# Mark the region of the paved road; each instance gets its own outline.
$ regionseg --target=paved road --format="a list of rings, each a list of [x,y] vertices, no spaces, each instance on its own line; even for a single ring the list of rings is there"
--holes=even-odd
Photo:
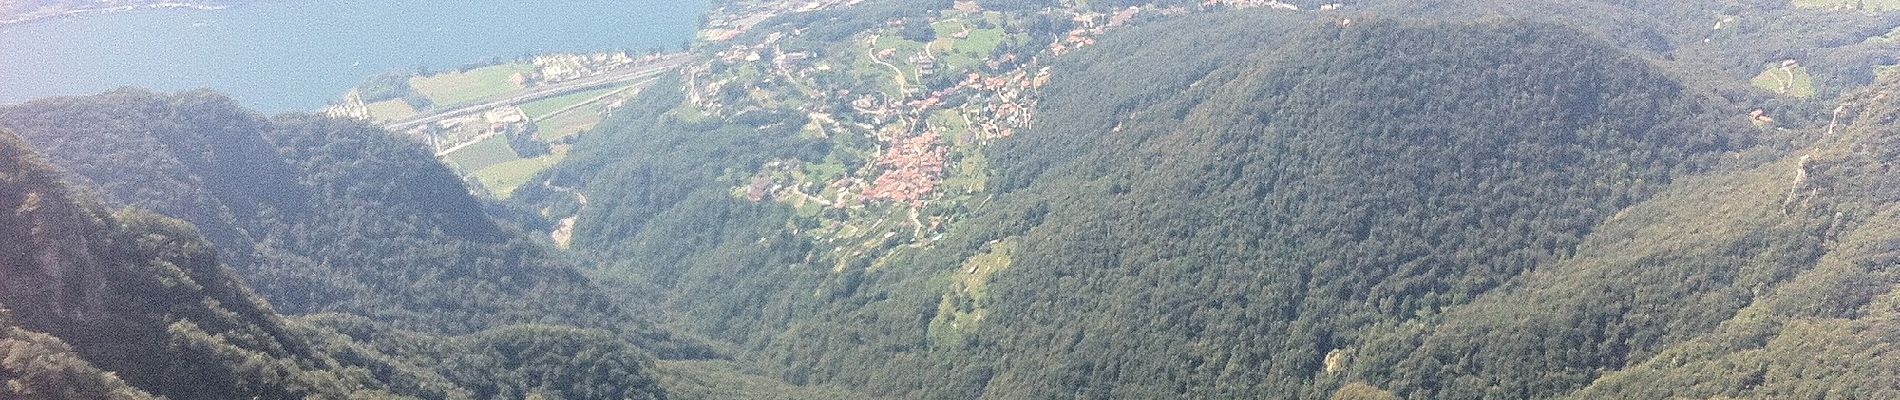
[[[448,118],[475,113],[495,107],[512,104],[520,104],[549,97],[614,85],[653,77],[671,70],[692,60],[692,56],[680,55],[657,61],[651,64],[560,83],[550,86],[532,88],[525,92],[510,93],[444,107],[445,111],[423,114],[384,125],[390,130],[399,131]]]

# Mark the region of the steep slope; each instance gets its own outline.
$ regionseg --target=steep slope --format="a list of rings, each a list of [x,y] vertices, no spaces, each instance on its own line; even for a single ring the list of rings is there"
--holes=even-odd
[[[1900,363],[1893,352],[1894,251],[1900,239],[1894,220],[1893,95],[1900,93],[1900,77],[1889,75],[1874,86],[1840,99],[1845,116],[1840,127],[1762,132],[1793,144],[1791,151],[1762,148],[1737,155],[1747,163],[1679,180],[1655,197],[1622,211],[1584,239],[1573,257],[1540,268],[1506,289],[1439,316],[1377,334],[1354,353],[1351,374],[1415,398],[1508,398],[1568,396],[1578,398],[1886,398],[1900,391],[1890,378]]]
[[[128,89],[95,96],[46,99],[0,110],[0,125],[17,129],[27,141],[47,150],[51,162],[86,182],[105,188],[108,201],[173,213],[205,228],[227,259],[288,313],[343,312],[364,315],[399,328],[458,335],[519,323],[550,323],[619,331],[646,348],[671,356],[699,357],[709,354],[705,347],[676,339],[614,303],[549,247],[493,222],[453,174],[412,143],[360,122],[296,115],[267,120],[214,93],[201,91],[167,95]]]
[[[84,398],[144,399],[157,397],[201,399],[248,398],[426,398],[430,399],[573,398],[666,399],[654,375],[653,357],[613,331],[555,326],[509,325],[456,337],[406,331],[400,335],[370,335],[385,325],[359,316],[338,315],[288,320],[275,312],[217,259],[215,249],[186,222],[130,208],[112,214],[59,181],[59,177],[9,131],[0,131],[0,208],[0,234],[13,239],[0,244],[0,382],[0,398]]]
[[[0,209],[8,210],[0,224],[0,233],[11,239],[0,243],[0,299],[10,312],[8,328],[10,359],[44,351],[48,364],[8,362],[8,376],[31,383],[47,371],[78,375],[67,388],[25,386],[23,396],[59,396],[45,390],[71,390],[131,398],[139,395],[132,387],[174,398],[213,398],[389,395],[359,370],[352,371],[310,348],[302,338],[288,331],[286,323],[220,265],[208,243],[184,222],[135,210],[109,213],[75,195],[11,133],[0,136]],[[125,380],[86,369],[88,364]]]
[[[1390,327],[1432,318],[1497,289],[1535,267],[1563,260],[1604,220],[1651,195],[1675,178],[1715,165],[1717,154],[1746,145],[1748,129],[1705,91],[1683,83],[1644,59],[1571,29],[1519,22],[1446,25],[1356,21],[1349,25],[1289,17],[1264,24],[1239,15],[1196,19],[1108,38],[1062,65],[1046,90],[1036,129],[996,142],[989,156],[994,195],[930,243],[884,247],[890,257],[829,264],[829,245],[795,233],[816,227],[785,206],[753,203],[731,193],[732,176],[775,159],[819,160],[779,130],[802,121],[726,127],[665,112],[682,97],[646,96],[658,111],[631,114],[601,128],[614,143],[603,152],[644,154],[627,163],[580,155],[554,177],[585,185],[591,199],[576,244],[621,262],[606,272],[673,291],[661,300],[701,333],[740,344],[745,356],[795,382],[838,383],[880,394],[909,397],[1324,397],[1343,385],[1351,351]],[[1245,31],[1285,38],[1265,45]],[[1200,46],[1197,57],[1176,57],[1185,47]]]
[[[1329,353],[1361,340],[1360,331],[1371,324],[1428,316],[1486,292],[1535,265],[1563,257],[1600,221],[1731,144],[1722,127],[1740,128],[1717,118],[1705,98],[1632,56],[1566,29],[1538,25],[1412,26],[1376,22],[1323,29],[1207,78],[1187,94],[1135,113],[1115,132],[1032,135],[1001,149],[1005,159],[1050,160],[1005,166],[1003,176],[1034,176],[996,215],[993,223],[1033,215],[1028,229],[994,235],[1015,245],[1008,269],[990,278],[985,316],[975,334],[992,337],[999,351],[1041,354],[1015,357],[990,385],[990,394],[1043,396],[1071,390],[1094,396],[1239,396],[1278,393],[1324,380]],[[1077,154],[1047,151],[1047,141],[1094,143]]]
[[[19,328],[11,321],[0,315],[0,329],[6,329],[0,336],[0,381],[5,383],[4,389],[0,389],[0,395],[9,398],[77,398],[124,400],[141,399],[156,399],[157,397],[129,385],[112,373],[101,370],[82,359],[69,345],[52,336]]]
[[[585,137],[595,150],[577,153],[552,173],[553,183],[586,192],[575,248],[603,261],[594,273],[605,285],[635,288],[691,330],[734,344],[742,359],[794,382],[831,383],[907,398],[1323,397],[1343,393],[1465,398],[1775,396],[1875,391],[1881,356],[1850,357],[1869,373],[1840,374],[1837,384],[1813,375],[1848,368],[1814,359],[1806,366],[1767,363],[1788,353],[1723,349],[1731,338],[1765,342],[1760,307],[1850,308],[1883,285],[1841,267],[1882,252],[1880,229],[1849,231],[1865,213],[1837,214],[1789,172],[1816,180],[1831,163],[1804,164],[1798,153],[1839,114],[1832,95],[1854,89],[1893,61],[1889,36],[1900,15],[1793,8],[1784,2],[1682,1],[1346,1],[1341,11],[1196,13],[1189,2],[1158,2],[1137,12],[1121,2],[1030,1],[977,1],[1010,17],[991,21],[1007,35],[1027,31],[1029,47],[993,51],[1049,63],[1050,83],[1020,86],[1029,99],[967,94],[971,87],[943,85],[842,67],[889,49],[897,66],[916,23],[975,18],[975,14],[909,10],[941,5],[895,1],[781,16],[708,53],[706,68],[685,72],[687,93],[655,88]],[[920,132],[943,133],[948,181],[974,182],[967,201],[953,191],[908,204],[851,198],[884,147],[907,146],[889,138]],[[1012,102],[1035,108],[1033,126],[1008,137],[955,138],[958,112]],[[1777,346],[1814,350],[1881,349],[1877,320],[1802,322],[1803,332],[1828,335],[1827,346],[1783,338]],[[1747,78],[1792,59],[1818,82],[1812,98],[1751,88]],[[767,59],[786,51],[823,60],[811,79],[741,61],[748,43]],[[1096,37],[1107,14],[1141,26]],[[979,82],[1010,64],[1000,61],[967,71]],[[1752,107],[1775,116],[1748,127]],[[890,95],[925,107],[888,106]],[[926,90],[885,94],[919,81]],[[929,107],[941,95],[951,118]],[[1855,174],[1855,186],[1882,179]]]
[[[1654,216],[1631,221],[1648,227],[1620,237],[1646,249],[1684,249],[1675,256],[1640,254],[1634,265],[1624,256],[1577,257],[1580,263],[1596,264],[1583,273],[1562,270],[1526,281],[1525,287],[1545,289],[1500,294],[1496,304],[1545,304],[1549,306],[1498,314],[1518,320],[1507,325],[1479,319],[1460,325],[1467,330],[1509,332],[1537,324],[1580,319],[1597,323],[1583,324],[1568,337],[1569,347],[1611,354],[1620,348],[1632,355],[1607,362],[1573,362],[1579,370],[1595,364],[1609,370],[1571,395],[1577,398],[1632,397],[1882,398],[1900,395],[1900,386],[1890,378],[1900,367],[1900,359],[1891,356],[1900,338],[1894,337],[1896,276],[1893,268],[1900,231],[1895,231],[1895,198],[1890,188],[1900,181],[1890,168],[1895,159],[1893,96],[1900,93],[1900,77],[1889,74],[1873,86],[1839,99],[1848,117],[1838,129],[1816,129],[1793,132],[1798,149],[1749,170],[1684,181],[1677,194],[1637,207]],[[1475,361],[1464,365],[1475,376],[1495,375],[1497,370],[1527,366]],[[1511,347],[1522,347],[1527,340],[1504,340],[1493,334],[1473,339]],[[1701,262],[1668,262],[1665,269],[1647,265],[1667,257],[1706,260]],[[1436,356],[1461,350],[1461,345],[1426,347]],[[1456,343],[1443,328],[1426,341]],[[1704,228],[1657,235],[1679,226]],[[1716,186],[1741,190],[1714,196]]]

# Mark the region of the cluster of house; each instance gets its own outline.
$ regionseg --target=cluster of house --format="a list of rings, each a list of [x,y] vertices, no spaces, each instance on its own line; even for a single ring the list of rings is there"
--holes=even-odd
[[[883,171],[863,194],[866,198],[910,203],[920,207],[925,197],[935,190],[944,173],[946,149],[942,146],[939,134],[933,129],[916,135],[891,141],[890,148],[878,159],[877,164]]]
[[[714,54],[713,62],[727,66],[764,63],[770,58],[769,63],[763,66],[767,73],[777,74],[787,81],[801,81],[810,79],[815,71],[827,71],[831,68],[825,64],[812,65],[812,61],[818,58],[816,53],[808,50],[785,51],[780,43],[783,39],[802,34],[804,29],[800,28],[789,32],[773,32],[767,35],[763,41],[750,45],[733,45]],[[714,79],[713,63],[684,67],[683,72],[689,99],[695,107],[717,114],[725,108],[720,94],[726,86],[733,83],[730,77]],[[823,100],[816,94],[812,94],[814,103]]]
[[[965,104],[975,106],[980,111],[973,113],[971,129],[981,140],[1012,136],[1017,129],[1026,129],[1031,125],[1038,100],[1034,95],[1034,90],[1046,85],[1050,78],[1050,67],[1042,67],[1033,75],[1028,73],[1027,68],[1017,70],[1004,76],[984,77],[974,74],[966,78],[965,83],[958,86],[968,88],[973,92]]]
[[[372,120],[373,117],[369,110],[366,102],[359,91],[353,89],[348,92],[340,102],[328,105],[321,111],[326,115],[334,117],[348,118],[366,121]]]
[[[856,93],[820,87],[808,94],[814,97],[805,113],[828,114],[846,110],[823,111],[824,105],[837,104],[823,97],[846,96],[855,124],[844,124],[869,130],[886,147],[875,164],[875,178],[843,177],[828,183],[843,195],[848,192],[859,198],[921,205],[934,193],[946,173],[947,148],[937,127],[919,126],[935,110],[953,106],[968,123],[967,138],[982,140],[1007,137],[1032,125],[1037,101],[1036,90],[1050,82],[1050,68],[1041,66],[1034,55],[1025,60],[1013,52],[984,61],[991,71],[1007,71],[1000,73],[969,73],[953,86],[932,91],[908,90],[897,96],[881,92]],[[824,71],[827,65],[808,51],[784,51],[779,40],[800,33],[795,31],[766,33],[758,43],[736,44],[716,53],[712,62],[688,68],[685,75],[691,103],[715,115],[728,105],[721,102],[745,100],[724,98],[729,86],[739,84],[732,73],[714,74],[724,66],[747,65],[764,69],[776,79],[821,85],[812,81],[813,71]],[[1181,8],[1148,8],[1130,7],[1111,13],[1089,13],[1073,9],[1047,10],[1074,18],[1081,27],[1053,43],[1048,51],[1058,53],[1094,43],[1094,37],[1112,28],[1129,24],[1144,13],[1169,14],[1188,12]],[[941,73],[937,60],[923,53],[900,58],[895,49],[873,49],[869,56],[880,62],[899,63],[915,68],[921,76]],[[776,196],[789,186],[777,179],[756,178],[739,189],[745,197],[759,202]],[[958,10],[981,11],[974,1],[955,1]],[[917,129],[882,129],[893,123],[903,124]],[[917,22],[892,20],[889,25]],[[762,171],[760,176],[780,176]]]
[[[471,114],[442,119],[431,123],[415,126],[399,132],[429,144],[433,152],[442,153],[491,134],[514,135],[533,134],[535,129],[533,122],[518,106],[502,106]],[[322,110],[325,115],[369,121],[374,120],[358,90],[352,90],[339,102],[327,106]]]
[[[550,54],[536,55],[531,62],[536,67],[532,74],[517,73],[510,77],[511,82],[519,86],[527,86],[538,83],[553,83],[580,78],[635,64],[656,61],[662,56],[656,54],[636,57],[623,51],[585,54]]]
[[[1145,9],[1139,6],[1132,6],[1109,13],[1070,11],[1068,15],[1077,26],[1063,37],[1050,44],[1049,49],[1053,55],[1060,55],[1081,47],[1095,44],[1095,38],[1110,29],[1129,25],[1144,13],[1162,16],[1183,14],[1190,11],[1183,7],[1149,8]]]
[[[815,11],[837,7],[856,5],[865,0],[752,0],[750,1],[730,1],[711,11],[699,37],[715,43],[730,40],[749,30],[758,24],[779,15]]]
[[[535,130],[533,122],[519,107],[508,105],[489,109],[479,113],[446,118],[435,122],[410,128],[406,133],[424,140],[438,153],[447,151],[463,144],[472,143],[490,135],[501,135],[512,136],[533,134]]]

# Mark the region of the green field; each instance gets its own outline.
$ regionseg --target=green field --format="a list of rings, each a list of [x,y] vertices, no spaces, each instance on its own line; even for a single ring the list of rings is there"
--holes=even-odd
[[[419,112],[406,102],[401,99],[391,99],[367,104],[368,111],[372,119],[382,121],[386,121],[397,120],[415,115]]]
[[[538,120],[544,119],[550,116],[555,112],[565,108],[623,88],[624,87],[613,87],[583,91],[534,101],[520,105],[524,113],[533,119]]]
[[[937,130],[946,141],[958,147],[973,145],[974,143],[964,141],[967,132],[970,128],[961,115],[959,109],[941,109],[930,113],[926,120],[929,126]]]
[[[885,66],[876,62],[864,47],[860,46],[847,49],[849,65],[846,69],[854,78],[860,81],[877,83],[882,91],[892,97],[902,97],[902,88],[898,85],[897,78],[892,70]]]
[[[427,97],[439,107],[507,93],[521,88],[509,80],[510,76],[516,73],[531,73],[534,69],[533,65],[522,63],[511,63],[478,68],[463,72],[452,72],[422,77],[411,78],[410,85],[417,92]]]
[[[1779,65],[1771,65],[1749,81],[1753,86],[1779,94],[1796,97],[1810,97],[1816,95],[1816,89],[1813,80],[1806,67],[1794,67],[1792,73],[1792,81],[1789,81],[1789,73],[1784,71]]]
[[[498,198],[505,199],[515,190],[527,183],[537,174],[559,162],[565,156],[558,154],[551,154],[544,156],[526,159],[520,159],[494,164],[476,171],[473,175],[487,190]]]
[[[497,164],[513,161],[520,159],[516,152],[511,148],[504,137],[495,136],[445,155],[448,161],[465,171],[478,171]]]
[[[893,35],[886,35],[879,38],[874,46],[873,54],[889,49],[895,49],[894,55],[890,59],[882,60],[899,68],[903,74],[903,78],[908,84],[916,85],[919,81],[915,66],[910,64],[908,59],[914,55],[924,53],[924,48],[927,44],[903,39]],[[874,63],[872,64],[889,72],[889,67]]]
[[[1856,9],[1870,11],[1885,11],[1900,10],[1900,0],[1792,0],[1792,4],[1797,7],[1816,8],[1833,8]]]
[[[598,111],[592,107],[585,107],[562,113],[536,123],[537,135],[544,141],[552,143],[566,137],[591,128],[600,122],[601,117]]]
[[[945,70],[954,71],[974,67],[982,62],[999,46],[1010,38],[1002,28],[978,29],[966,21],[955,19],[937,22],[931,26],[937,33],[937,40],[930,43],[929,48],[934,55],[939,58]],[[953,37],[968,27],[971,31],[967,37],[960,39]],[[994,24],[1001,24],[1001,18],[993,16],[984,16]]]

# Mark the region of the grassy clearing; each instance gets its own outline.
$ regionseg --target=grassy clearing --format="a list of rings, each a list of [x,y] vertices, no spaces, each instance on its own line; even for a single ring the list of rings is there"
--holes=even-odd
[[[953,146],[961,147],[973,144],[965,139],[973,139],[973,135],[964,135],[969,129],[968,125],[960,114],[958,109],[940,109],[929,114],[926,120],[929,126],[937,130],[942,137],[947,139]]]
[[[415,115],[419,112],[406,102],[401,99],[391,99],[367,104],[368,111],[372,119],[383,121],[398,120]]]
[[[892,98],[902,98],[902,89],[899,87],[893,71],[881,64],[876,63],[869,55],[861,55],[853,58],[853,62],[851,66],[850,72],[858,80],[869,82],[880,82],[881,89]]]
[[[887,49],[896,49],[898,59],[922,52],[924,47],[923,43],[913,41],[904,39],[893,34],[889,34],[880,36],[874,45],[878,52]]]
[[[522,63],[512,63],[478,68],[463,72],[451,72],[422,77],[411,78],[410,84],[413,89],[427,97],[436,105],[443,106],[470,101],[510,92],[522,88],[509,80],[510,76],[516,73],[530,73],[534,69],[533,65]]]
[[[592,128],[601,121],[600,112],[590,107],[584,107],[560,114],[536,123],[537,134],[543,141],[554,142]]]
[[[1753,86],[1783,95],[1797,97],[1810,97],[1816,95],[1816,89],[1813,80],[1806,67],[1794,67],[1790,73],[1778,65],[1768,67],[1750,81]]]
[[[476,171],[473,175],[487,190],[498,198],[505,199],[514,191],[530,181],[534,176],[559,162],[565,156],[558,154],[551,154],[546,156],[527,159],[519,159],[495,164]]]
[[[958,159],[952,170],[953,175],[945,178],[942,185],[946,192],[951,194],[966,193],[978,193],[987,190],[988,167],[986,157],[981,150],[957,151]]]
[[[928,327],[928,335],[932,343],[941,346],[955,346],[965,339],[965,333],[974,329],[984,318],[987,311],[985,307],[989,300],[987,294],[987,283],[990,276],[1009,267],[1012,263],[1012,254],[1018,244],[1012,238],[993,243],[989,249],[966,260],[958,270],[953,272],[951,290],[941,298],[936,317]]]
[[[464,171],[478,171],[493,165],[521,159],[518,155],[509,145],[504,137],[494,136],[446,155],[446,159]]]
[[[825,159],[821,162],[815,163],[806,163],[802,165],[805,176],[812,180],[821,184],[839,179],[844,177],[846,172],[845,166],[839,161],[835,155],[827,155]]]
[[[986,56],[1005,41],[1007,37],[1006,33],[1001,29],[974,29],[968,38],[958,41],[953,51],[980,57]]]
[[[549,117],[555,112],[560,110],[606,94],[622,88],[622,87],[606,88],[582,91],[554,97],[547,98],[523,104],[520,106],[524,113],[533,119],[539,120]]]
[[[901,70],[904,80],[915,85],[920,79],[914,66],[909,64],[909,58],[915,55],[924,53],[924,49],[927,44],[903,39],[892,35],[880,36],[875,45],[874,52],[881,52],[887,49],[895,49],[894,53],[890,59],[882,60],[897,67]]]

